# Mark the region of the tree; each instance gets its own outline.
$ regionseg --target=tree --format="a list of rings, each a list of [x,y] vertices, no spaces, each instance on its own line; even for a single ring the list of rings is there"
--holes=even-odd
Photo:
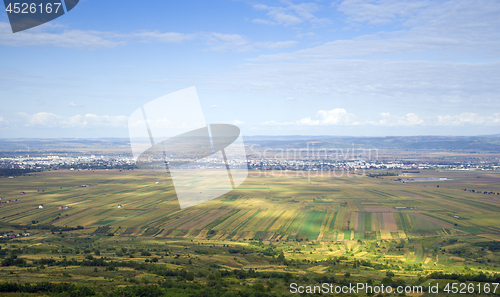
[[[260,292],[264,292],[265,290],[265,288],[263,284],[262,283],[258,283],[254,285],[254,290]]]
[[[388,286],[392,285],[393,281],[392,278],[388,277],[386,277],[382,279],[381,283],[386,286]]]
[[[279,262],[283,262],[285,261],[285,257],[283,252],[281,251],[277,259]]]

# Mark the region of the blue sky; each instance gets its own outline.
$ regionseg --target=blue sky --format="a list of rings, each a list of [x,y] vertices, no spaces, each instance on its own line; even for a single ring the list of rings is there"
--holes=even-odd
[[[151,100],[187,87],[196,86],[207,123],[236,123],[246,135],[343,135],[366,136],[405,135],[472,135],[500,133],[500,1],[349,1],[156,1],[81,1],[73,10],[52,22],[15,34],[11,31],[6,12],[0,13],[0,138],[13,137],[128,137],[127,119],[133,111]]]

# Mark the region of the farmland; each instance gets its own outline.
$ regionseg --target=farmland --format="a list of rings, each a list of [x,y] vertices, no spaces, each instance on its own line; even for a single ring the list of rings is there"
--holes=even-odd
[[[157,266],[173,271],[185,270],[194,273],[194,282],[204,286],[210,283],[205,277],[215,271],[235,270],[289,273],[286,278],[306,282],[308,272],[317,277],[329,276],[345,281],[346,271],[353,275],[350,280],[382,282],[386,271],[395,271],[397,276],[411,283],[422,283],[428,280],[425,276],[432,272],[475,274],[482,272],[493,275],[499,271],[500,252],[494,243],[500,240],[498,215],[500,210],[500,175],[495,172],[442,172],[430,170],[419,173],[396,173],[406,178],[447,177],[447,181],[403,183],[386,176],[371,177],[355,172],[341,176],[308,176],[307,172],[295,173],[253,171],[240,187],[214,200],[181,210],[169,174],[136,170],[56,170],[0,179],[2,203],[0,207],[0,233],[10,235],[18,233],[31,235],[2,240],[2,250],[21,249],[28,268],[13,266],[3,267],[1,274],[5,281],[39,282],[48,280],[59,282],[70,281],[105,290],[105,283],[111,281],[120,286],[164,282],[171,278],[155,272]],[[287,283],[277,279],[263,283],[257,274],[249,278],[250,287],[232,276],[224,280],[231,290],[250,290],[260,282],[268,292],[286,292]],[[78,263],[63,267],[56,265],[40,270],[39,259],[73,259]],[[95,270],[85,265],[88,255],[103,259],[105,267],[97,265]],[[119,273],[109,273],[109,265],[119,266]],[[373,265],[379,265],[380,273],[373,270]],[[146,261],[151,266],[136,266]],[[177,279],[186,281],[185,274]]]
[[[450,174],[456,178],[437,185],[436,183],[399,183],[388,178],[352,177],[319,177],[272,175],[253,172],[242,186],[223,196],[200,205],[180,210],[169,174],[132,170],[104,170],[66,171],[61,170],[30,174],[10,179],[0,179],[3,202],[0,207],[0,219],[3,223],[25,225],[35,223],[71,227],[82,226],[86,229],[107,226],[113,234],[120,235],[152,233],[157,238],[218,238],[267,240],[273,242],[292,240],[316,241],[321,233],[320,241],[335,241],[339,234],[353,229],[360,239],[383,236],[393,238],[426,236],[445,234],[469,235],[474,234],[494,234],[499,231],[497,216],[500,211],[500,175],[494,173]],[[463,190],[467,188],[481,188],[480,193]],[[430,171],[429,177],[438,173]]]

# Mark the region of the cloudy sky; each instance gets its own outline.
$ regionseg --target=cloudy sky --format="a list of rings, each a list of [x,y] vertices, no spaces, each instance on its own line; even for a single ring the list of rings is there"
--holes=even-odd
[[[73,10],[52,22],[22,32],[12,33],[5,10],[0,16],[0,137],[128,137],[127,119],[133,111],[148,102],[163,95],[192,86],[196,86],[207,123],[236,123],[246,135],[343,135],[366,136],[405,135],[476,135],[500,133],[500,1],[383,1],[370,0],[322,1],[258,1],[232,0],[140,1],[118,0],[96,1],[82,0]]]

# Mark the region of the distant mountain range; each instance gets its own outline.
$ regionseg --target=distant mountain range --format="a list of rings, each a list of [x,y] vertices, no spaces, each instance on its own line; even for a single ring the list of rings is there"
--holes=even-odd
[[[68,138],[56,139],[45,139],[21,138],[19,139],[0,139],[0,152],[8,152],[17,151],[25,153],[48,152],[91,152],[102,153],[107,152],[130,153],[130,140],[127,138],[114,138],[72,139]]]
[[[275,137],[263,136],[259,136],[245,137],[245,143],[250,144],[259,145],[263,147],[302,148],[312,147],[319,148],[344,148],[348,147],[363,148],[394,149],[428,149],[451,150],[466,150],[491,151],[500,152],[500,134],[495,135],[479,136],[399,136],[377,137],[343,137],[321,136],[279,136]]]
[[[317,148],[347,148],[351,147],[358,148],[397,149],[429,149],[463,151],[481,151],[500,152],[500,134],[493,135],[471,136],[403,136],[369,137],[329,136],[324,135],[316,136],[293,135],[289,136],[244,136],[244,140],[247,145],[257,145],[264,148]],[[84,139],[25,139],[0,139],[0,152],[10,152],[14,151],[25,152],[51,152],[91,152],[100,153],[107,152],[130,153],[130,142],[128,138],[106,138]]]

